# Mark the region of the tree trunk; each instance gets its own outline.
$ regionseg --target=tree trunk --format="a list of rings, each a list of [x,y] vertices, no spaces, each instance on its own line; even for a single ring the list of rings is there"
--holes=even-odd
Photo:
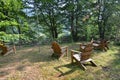
[[[100,10],[102,9],[100,8],[104,6],[101,6],[101,3],[102,5],[102,1],[100,0],[98,0],[98,4],[100,5],[99,7],[98,20],[98,22],[99,34],[100,39],[104,39],[104,29],[105,25],[104,27],[103,22],[104,21],[103,18],[103,10]]]
[[[75,40],[74,31],[74,14],[75,13],[71,12],[71,16],[70,20],[71,24],[71,33],[73,41]]]
[[[52,27],[51,31],[52,37],[53,39],[58,38],[57,28]]]
[[[2,27],[1,26],[0,31],[6,32],[6,27]]]
[[[71,33],[73,41],[75,41],[76,42],[78,38],[77,37],[77,24],[75,27],[74,22],[75,19],[74,16],[75,18],[74,13],[72,10],[71,15],[70,21],[71,25],[70,23],[71,29]]]
[[[99,35],[100,39],[104,39],[104,30],[103,29],[104,27],[100,21],[98,24],[99,31]]]
[[[57,30],[56,23],[54,15],[54,13],[53,8],[50,12],[49,10],[49,14],[50,26],[49,26],[51,33],[53,39],[54,39],[58,38],[58,34]]]
[[[20,35],[21,37],[21,31],[20,26],[18,26],[19,38],[19,47],[20,47],[22,43],[21,39]]]
[[[78,15],[76,13],[76,19],[75,17],[76,21],[75,32],[75,41],[78,41]]]
[[[54,38],[58,38],[57,28],[55,26],[54,31],[54,36],[55,34]]]

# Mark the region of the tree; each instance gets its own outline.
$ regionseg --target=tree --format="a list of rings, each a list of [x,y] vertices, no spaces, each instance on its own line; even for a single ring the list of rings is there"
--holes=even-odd
[[[62,10],[63,14],[62,16],[64,16],[63,21],[64,21],[63,24],[68,27],[65,28],[68,28],[70,30],[73,41],[77,41],[78,39],[78,29],[80,28],[79,25],[80,27],[79,22],[80,22],[79,19],[80,21],[80,16],[82,9],[80,8],[82,8],[79,0],[73,0],[69,1],[67,0],[63,0],[62,4],[63,3],[62,5],[65,5],[61,7],[61,12]]]
[[[6,35],[9,34],[7,35],[12,34],[16,34],[21,33],[20,27],[21,28],[21,23],[20,22],[25,20],[25,13],[22,11],[24,7],[23,6],[23,2],[20,0],[0,0],[0,31],[3,31]],[[26,22],[23,22],[22,25],[26,26],[25,25],[27,24],[23,24]]]
[[[61,16],[58,14],[60,13],[59,10],[59,3],[56,1],[41,1],[33,0],[33,2],[31,3],[33,6],[31,12],[33,12],[33,16],[32,14],[31,19],[33,22],[34,23],[39,26],[36,26],[36,27],[40,26],[42,31],[46,34],[48,33],[48,36],[52,37],[54,40],[54,38],[58,38],[58,35],[61,30],[61,21],[60,23]],[[29,1],[28,2],[29,4]]]
[[[98,25],[100,38],[103,39],[105,38],[105,34],[107,27],[108,24],[107,24],[109,17],[116,13],[118,10],[119,9],[115,9],[119,6],[117,5],[116,7],[116,4],[118,4],[118,0],[109,0],[111,1],[105,0],[98,0],[99,7],[98,18]]]

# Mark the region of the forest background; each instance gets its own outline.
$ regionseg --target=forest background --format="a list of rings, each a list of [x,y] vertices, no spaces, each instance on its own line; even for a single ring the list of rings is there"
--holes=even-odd
[[[61,43],[70,42],[85,41],[89,41],[93,38],[94,39],[105,39],[113,41],[117,44],[120,44],[120,1],[118,0],[68,0],[0,0],[0,40],[12,44],[20,45],[27,44],[49,44],[51,41],[56,40]]]

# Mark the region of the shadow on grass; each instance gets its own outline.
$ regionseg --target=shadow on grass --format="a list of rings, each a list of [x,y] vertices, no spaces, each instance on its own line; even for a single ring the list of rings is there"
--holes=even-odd
[[[95,69],[87,70],[86,73],[82,74],[82,76],[77,76],[70,79],[71,80],[120,80],[120,46],[112,46],[114,47],[110,47],[110,51],[104,53],[107,53],[105,54],[102,52],[99,53],[101,54],[96,54],[100,51],[96,51],[95,49],[96,56],[95,54],[94,56],[98,62],[97,64],[100,65]],[[98,61],[101,60],[100,62]],[[89,76],[84,76],[87,75]],[[98,60],[97,58],[98,56]]]
[[[111,68],[111,70],[109,72],[109,77],[113,80],[120,80],[120,47],[118,50],[118,53],[115,54],[115,59],[110,62],[108,66],[112,67]]]
[[[32,47],[24,47],[22,48],[16,51],[18,52],[15,54],[12,53],[6,56],[0,56],[0,68],[4,67],[12,63],[16,63],[23,62],[24,64],[25,61],[29,61],[30,63],[43,62],[48,62],[53,60],[55,59],[51,57],[51,53],[52,54],[49,49],[49,47],[45,48],[43,48],[39,53],[38,49],[35,49],[39,47],[37,47],[33,48],[35,47],[30,48]]]
[[[24,47],[17,49],[17,53],[16,54],[12,53],[6,56],[0,56],[0,79],[3,77],[10,75],[12,73],[14,72],[12,71],[23,71],[30,67],[34,66],[34,63],[47,62],[49,62],[55,59],[51,57],[51,53],[52,54],[50,50],[49,46],[45,47],[47,46],[43,47],[45,46],[41,47],[41,51],[39,53],[38,47]],[[38,64],[37,66],[39,66]]]
[[[114,58],[107,63],[106,64],[105,66],[101,66],[101,68],[103,72],[103,74],[105,74],[107,78],[108,76],[108,79],[113,80],[120,80],[120,48],[117,46],[118,49],[116,49],[118,52],[111,55],[114,55]],[[99,69],[96,73],[100,72],[100,71]],[[114,50],[113,49],[113,51],[114,51]]]
[[[73,64],[69,63],[71,64],[67,64],[55,67],[53,68],[59,72],[61,73],[57,76],[59,77],[67,75],[72,73],[77,70],[81,70],[80,69],[82,70],[80,66],[77,65],[77,63],[71,63]],[[66,69],[64,71],[64,68],[68,68]]]

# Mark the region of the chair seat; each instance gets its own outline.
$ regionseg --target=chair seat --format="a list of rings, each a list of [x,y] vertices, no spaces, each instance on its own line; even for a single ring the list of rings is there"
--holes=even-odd
[[[73,57],[78,61],[81,61],[79,62],[82,63],[88,62],[93,60],[90,58],[86,60],[82,60],[82,61],[79,60],[81,60],[80,54],[74,54]]]
[[[80,61],[81,60],[80,55],[81,54],[75,54],[72,56],[76,59],[78,60],[76,61]]]
[[[81,61],[79,62],[82,63],[93,61],[92,60],[90,57],[89,59]]]
[[[93,43],[93,46],[99,46],[99,44],[95,43]]]
[[[85,46],[81,46],[82,49],[85,49]]]

